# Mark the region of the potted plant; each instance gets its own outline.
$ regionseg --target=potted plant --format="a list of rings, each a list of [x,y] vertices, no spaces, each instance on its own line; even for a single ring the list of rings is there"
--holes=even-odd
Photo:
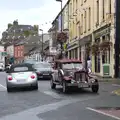
[[[86,47],[86,53],[90,54],[89,53],[91,52],[91,48],[90,44],[87,44]]]
[[[109,50],[112,45],[112,42],[108,41],[103,41],[100,45],[100,51],[104,52],[105,51]]]
[[[68,38],[67,33],[63,32],[61,32],[57,34],[57,41],[61,43],[62,43],[66,42]]]
[[[97,54],[99,53],[99,44],[98,43],[94,43],[91,47],[92,54],[96,55]]]

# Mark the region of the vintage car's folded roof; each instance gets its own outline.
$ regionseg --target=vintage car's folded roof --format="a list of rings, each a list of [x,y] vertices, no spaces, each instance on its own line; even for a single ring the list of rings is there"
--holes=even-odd
[[[82,63],[81,60],[75,59],[57,59],[59,60],[55,60],[55,62],[66,63]]]

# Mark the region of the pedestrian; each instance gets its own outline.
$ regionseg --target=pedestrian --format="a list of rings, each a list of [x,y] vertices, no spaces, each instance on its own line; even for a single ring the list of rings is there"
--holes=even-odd
[[[88,72],[91,72],[92,68],[92,62],[90,58],[91,57],[88,57],[87,62],[87,66]]]

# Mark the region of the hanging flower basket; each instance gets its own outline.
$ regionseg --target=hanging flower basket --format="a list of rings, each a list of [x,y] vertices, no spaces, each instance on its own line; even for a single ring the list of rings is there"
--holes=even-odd
[[[112,42],[108,41],[103,41],[100,45],[100,51],[104,52],[105,51],[109,50],[112,45]]]
[[[99,49],[99,44],[98,43],[94,43],[91,47],[92,54],[95,55],[99,53],[100,52]]]
[[[87,47],[86,45],[86,52],[89,54],[91,52],[91,48],[89,44]]]
[[[67,41],[68,38],[67,33],[63,32],[59,33],[57,35],[57,41],[61,43],[62,41],[62,43]]]

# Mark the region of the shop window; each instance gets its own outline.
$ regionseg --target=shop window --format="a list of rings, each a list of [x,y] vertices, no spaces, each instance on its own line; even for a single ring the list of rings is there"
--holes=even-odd
[[[95,56],[95,71],[96,73],[100,73],[100,53],[96,55]],[[95,42],[100,43],[100,38],[98,39],[96,39]]]
[[[77,59],[78,57],[78,52],[76,47],[75,52],[74,58]]]
[[[108,50],[106,50],[102,56],[102,62],[103,64],[108,63],[110,63],[110,49]],[[110,41],[110,35],[109,34],[107,35],[102,37],[102,41],[104,42],[106,40]]]
[[[71,51],[69,51],[69,59],[71,59]]]

